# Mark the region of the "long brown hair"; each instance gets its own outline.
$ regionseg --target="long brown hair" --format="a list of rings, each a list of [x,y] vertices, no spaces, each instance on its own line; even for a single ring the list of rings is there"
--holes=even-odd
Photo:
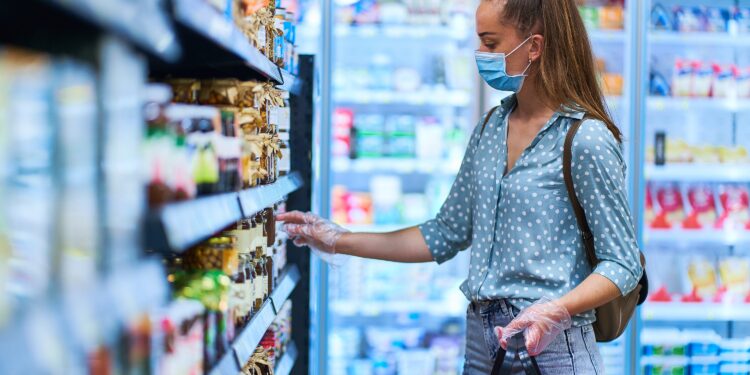
[[[609,115],[601,88],[597,79],[592,49],[585,27],[574,0],[506,0],[502,13],[502,22],[513,26],[525,37],[534,34],[541,34],[545,39],[539,63],[532,66],[530,74],[538,73],[536,83],[538,92],[542,93],[553,109],[560,105],[585,111],[587,116],[603,121],[618,141],[622,141],[622,134]]]

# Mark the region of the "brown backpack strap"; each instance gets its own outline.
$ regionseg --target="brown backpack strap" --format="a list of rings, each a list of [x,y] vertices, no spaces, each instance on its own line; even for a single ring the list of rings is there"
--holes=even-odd
[[[595,253],[594,238],[587,222],[584,210],[577,197],[575,191],[572,176],[572,151],[573,141],[577,132],[584,120],[580,120],[573,123],[567,133],[564,145],[563,158],[563,175],[569,198],[573,208],[589,262],[592,268],[598,264],[598,260]]]
[[[499,106],[494,106],[496,107],[491,108],[489,112],[487,114],[484,120],[480,134],[480,138],[483,133],[486,126],[493,114]]]

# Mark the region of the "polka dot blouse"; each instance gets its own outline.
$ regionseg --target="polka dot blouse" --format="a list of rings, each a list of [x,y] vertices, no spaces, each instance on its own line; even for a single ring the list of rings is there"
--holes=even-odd
[[[592,273],[564,182],[562,170],[562,158],[564,141],[571,124],[583,118],[585,113],[565,110],[556,112],[523,152],[514,167],[506,175],[508,115],[515,104],[515,96],[505,98],[481,133],[481,122],[473,132],[468,149],[448,198],[435,218],[419,226],[421,232],[435,260],[441,264],[471,246],[471,270],[461,289],[469,300],[507,299],[515,307],[522,309],[542,297],[559,298],[574,288]],[[620,145],[602,121],[587,119],[576,134],[572,150],[573,160],[572,168],[575,191],[585,210],[587,220],[595,238],[595,249],[600,262],[593,271],[613,281],[624,294],[634,289],[642,273],[634,230],[625,190],[625,166]],[[596,320],[591,310],[573,318],[575,325],[587,324]]]

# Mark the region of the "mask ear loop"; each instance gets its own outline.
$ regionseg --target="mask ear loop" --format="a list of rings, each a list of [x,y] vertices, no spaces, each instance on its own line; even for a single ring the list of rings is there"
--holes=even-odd
[[[529,57],[528,61],[528,65],[526,67],[521,73],[516,75],[510,76],[508,77],[515,77],[526,76],[528,71],[529,70],[532,63],[532,59]],[[533,34],[528,37],[525,40],[509,53],[506,56],[506,58],[516,51],[534,36]]]

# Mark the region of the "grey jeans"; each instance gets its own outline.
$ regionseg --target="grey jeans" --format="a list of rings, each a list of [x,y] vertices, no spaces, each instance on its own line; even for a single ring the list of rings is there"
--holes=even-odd
[[[517,310],[503,300],[482,302],[472,302],[469,306],[467,314],[467,329],[465,362],[463,375],[489,375],[492,369],[495,356],[499,348],[499,343],[494,331],[494,327],[506,325],[518,314]],[[552,342],[536,359],[542,375],[551,374],[557,375],[568,374],[604,374],[603,363],[596,342],[592,325],[587,325],[580,327],[574,327],[565,331],[557,336]],[[520,363],[515,363],[513,367],[513,375],[525,374]]]

